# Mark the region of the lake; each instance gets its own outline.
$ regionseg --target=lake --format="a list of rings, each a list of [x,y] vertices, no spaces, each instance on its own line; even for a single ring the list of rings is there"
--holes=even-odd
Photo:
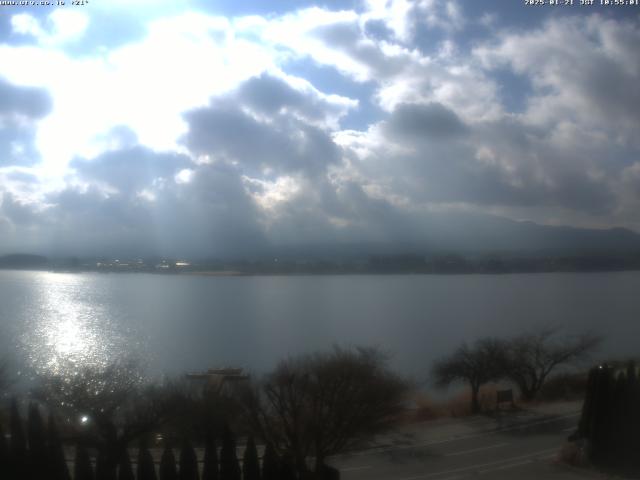
[[[420,381],[426,379],[432,361],[462,343],[486,335],[512,335],[542,325],[560,326],[568,333],[590,330],[606,335],[601,355],[636,355],[640,348],[640,272],[489,275],[409,275],[269,276],[223,277],[188,275],[73,273],[0,271],[0,349],[25,371],[70,373],[82,365],[105,365],[117,359],[132,357],[139,359],[152,374],[203,370],[215,366],[239,366],[256,373],[267,371],[287,355],[327,348],[333,345],[378,345],[392,354],[392,366]]]

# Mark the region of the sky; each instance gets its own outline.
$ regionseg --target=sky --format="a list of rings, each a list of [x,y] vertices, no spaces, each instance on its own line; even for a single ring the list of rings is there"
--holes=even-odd
[[[250,256],[273,248],[377,244],[402,246],[426,244],[440,231],[472,239],[477,226],[513,221],[587,228],[623,227],[640,232],[640,6],[563,5],[529,6],[513,0],[330,0],[323,2],[284,0],[279,2],[212,0],[91,0],[80,6],[0,6],[0,253],[19,251],[56,255],[170,255],[176,257]]]

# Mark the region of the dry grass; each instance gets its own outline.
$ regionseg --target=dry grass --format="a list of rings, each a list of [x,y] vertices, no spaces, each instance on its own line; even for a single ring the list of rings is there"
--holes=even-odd
[[[415,410],[412,412],[410,420],[415,421],[426,421],[446,417],[447,413],[443,406],[436,402],[424,392],[417,392],[414,397],[413,400],[416,406]]]
[[[459,418],[471,415],[471,393],[467,388],[449,398],[439,401],[434,400],[426,392],[417,392],[411,397],[415,407],[407,416],[405,420],[409,422],[414,421],[426,421],[444,418]],[[496,409],[496,391],[501,388],[499,385],[489,384],[481,388],[479,398],[482,412],[494,412]],[[503,409],[510,408],[510,405],[501,405]]]

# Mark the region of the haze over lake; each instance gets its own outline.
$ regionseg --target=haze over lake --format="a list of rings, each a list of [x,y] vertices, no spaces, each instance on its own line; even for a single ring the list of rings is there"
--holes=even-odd
[[[392,367],[423,381],[434,358],[451,352],[461,341],[472,341],[484,335],[512,335],[543,324],[562,327],[567,333],[591,330],[606,335],[600,356],[612,354],[618,358],[635,353],[640,332],[640,272],[574,274],[457,275],[298,276],[213,277],[189,275],[118,274],[84,273],[80,274],[16,271],[0,271],[0,347],[7,350],[18,364],[42,372],[71,373],[80,366],[105,365],[118,359],[131,357],[141,360],[151,374],[172,374],[218,366],[237,366],[263,373],[286,355],[323,349],[333,344],[379,345],[393,354]]]

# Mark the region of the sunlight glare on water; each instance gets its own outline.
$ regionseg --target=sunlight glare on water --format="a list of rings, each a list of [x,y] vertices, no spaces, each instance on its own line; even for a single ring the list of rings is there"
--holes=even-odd
[[[37,293],[38,301],[22,335],[21,342],[31,367],[39,374],[50,374],[66,376],[73,375],[79,370],[86,367],[97,368],[104,368],[116,358],[124,341],[123,332],[119,332],[111,320],[92,284],[94,280],[89,276],[49,273],[39,273],[37,280],[38,289]]]

